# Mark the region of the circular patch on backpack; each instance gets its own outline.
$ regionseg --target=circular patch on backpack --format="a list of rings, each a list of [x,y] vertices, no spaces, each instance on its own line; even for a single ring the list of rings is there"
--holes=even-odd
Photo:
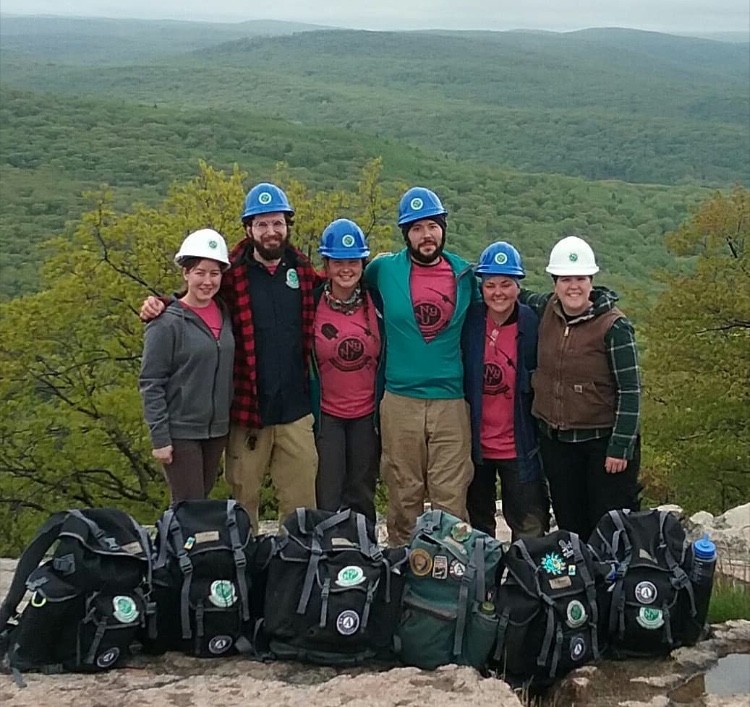
[[[450,576],[454,579],[459,580],[465,575],[466,568],[465,564],[455,559],[451,561],[449,568],[449,572]]]
[[[96,662],[97,667],[104,669],[111,667],[116,662],[120,655],[120,649],[117,647],[111,647],[97,657],[95,662]]]
[[[261,204],[265,205],[269,204],[272,200],[272,195],[268,192],[261,192],[258,196],[258,200]]]
[[[469,523],[461,521],[461,522],[456,523],[451,527],[450,534],[452,538],[458,542],[463,542],[470,537],[473,529]]]
[[[410,205],[411,209],[416,211],[421,210],[424,204],[422,199],[418,197],[416,197],[411,200]]]
[[[659,628],[664,625],[663,613],[661,609],[650,607],[641,607],[636,618],[638,624],[645,629],[654,630]]]
[[[568,603],[566,611],[566,623],[571,628],[577,628],[586,623],[588,617],[584,605],[578,600],[573,599]]]
[[[233,605],[237,599],[235,588],[232,582],[227,580],[215,580],[210,587],[209,599],[214,606],[221,608],[227,608]]]
[[[649,581],[640,581],[635,587],[634,591],[636,600],[642,604],[652,604],[657,597],[657,590],[655,585]]]
[[[227,635],[217,635],[210,639],[208,646],[209,652],[214,655],[221,655],[227,652],[233,646],[233,638]]]
[[[113,616],[119,623],[128,624],[135,622],[139,616],[139,612],[135,601],[130,596],[124,595],[117,595],[112,599],[113,609]]]
[[[586,643],[584,638],[579,635],[571,637],[570,646],[570,657],[574,662],[578,662],[585,656],[586,650]]]
[[[366,579],[362,568],[353,565],[351,566],[347,566],[338,572],[335,584],[341,587],[353,587],[363,583]]]
[[[431,555],[425,550],[421,548],[416,548],[409,553],[409,565],[414,575],[420,577],[428,575],[431,572],[433,563]]]
[[[354,610],[345,610],[339,614],[336,620],[336,630],[342,635],[348,636],[356,633],[360,625],[360,617]]]

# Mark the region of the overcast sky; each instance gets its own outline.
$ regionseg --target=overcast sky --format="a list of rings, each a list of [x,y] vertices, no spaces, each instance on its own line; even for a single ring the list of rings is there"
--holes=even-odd
[[[2,0],[2,13],[90,16],[125,18],[172,19],[230,22],[261,19],[271,19],[368,29],[425,29],[430,28],[507,30],[516,28],[570,30],[588,27],[619,26],[659,31],[696,32],[736,31],[747,32],[750,25],[750,2],[746,0],[601,0],[368,0],[364,3],[353,0],[210,0],[34,0]]]

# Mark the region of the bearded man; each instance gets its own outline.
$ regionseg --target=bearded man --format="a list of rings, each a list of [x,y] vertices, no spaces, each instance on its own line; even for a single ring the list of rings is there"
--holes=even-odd
[[[476,280],[470,264],[454,254],[444,250],[447,212],[436,194],[427,188],[415,187],[408,190],[400,201],[398,222],[407,246],[399,252],[376,258],[365,268],[366,283],[379,291],[383,301],[386,338],[385,392],[380,409],[382,451],[381,474],[388,488],[389,502],[387,519],[389,544],[395,546],[406,543],[427,497],[435,509],[442,509],[462,519],[466,519],[466,494],[473,475],[469,413],[464,397],[464,374],[460,349],[461,333],[469,305],[479,297]]]
[[[266,474],[270,474],[278,495],[281,519],[299,507],[315,508],[315,480],[318,462],[314,439],[308,375],[313,338],[314,305],[313,290],[320,282],[310,261],[289,242],[294,213],[285,193],[273,183],[259,183],[248,192],[241,218],[247,236],[230,252],[231,267],[224,275],[219,294],[231,313],[236,344],[234,371],[234,391],[229,438],[226,453],[226,476],[234,495],[249,511],[257,533],[260,490]],[[163,309],[163,299],[148,297],[141,311],[141,318],[147,320],[159,315]]]

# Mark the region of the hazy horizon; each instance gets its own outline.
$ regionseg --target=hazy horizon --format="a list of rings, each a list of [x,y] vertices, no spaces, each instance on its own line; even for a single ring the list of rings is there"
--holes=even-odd
[[[506,0],[465,0],[459,10],[452,0],[415,0],[408,5],[392,0],[383,0],[375,7],[358,7],[345,0],[321,0],[313,6],[299,0],[275,0],[272,16],[247,10],[239,11],[234,0],[214,0],[208,14],[205,3],[194,0],[164,0],[157,4],[142,0],[78,0],[63,2],[56,0],[3,0],[2,14],[8,16],[95,19],[172,20],[225,23],[256,21],[293,22],[343,28],[379,30],[409,30],[434,29],[510,31],[515,30],[543,30],[561,32],[598,27],[617,27],[671,33],[707,34],[718,33],[748,34],[750,30],[750,3],[744,0],[627,0],[617,5],[591,0],[561,0],[553,7],[545,0],[528,0],[522,8]]]

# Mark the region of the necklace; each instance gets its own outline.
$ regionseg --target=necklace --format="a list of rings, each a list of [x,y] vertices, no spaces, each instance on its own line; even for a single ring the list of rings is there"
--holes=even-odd
[[[363,300],[361,288],[358,284],[352,293],[348,298],[344,300],[337,298],[331,293],[330,283],[328,280],[324,285],[324,296],[329,307],[335,311],[350,315],[357,311],[362,304]]]

